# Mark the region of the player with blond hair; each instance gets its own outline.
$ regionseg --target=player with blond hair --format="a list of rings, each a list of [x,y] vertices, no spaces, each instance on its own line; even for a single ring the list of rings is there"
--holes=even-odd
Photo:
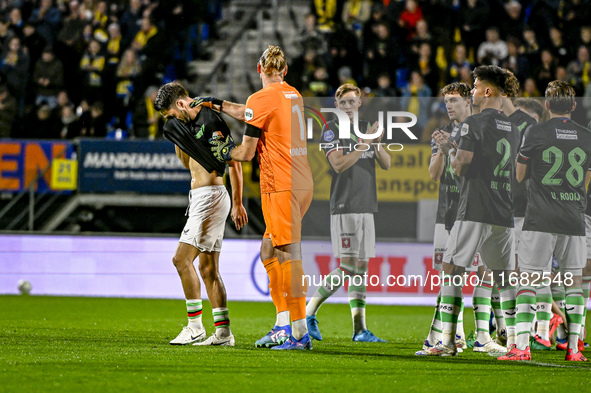
[[[323,302],[331,296],[348,280],[348,296],[353,322],[353,341],[370,342],[384,342],[367,329],[365,318],[366,294],[366,282],[362,279],[368,269],[369,259],[375,256],[375,233],[374,216],[378,207],[376,185],[376,161],[384,171],[390,168],[391,158],[385,148],[373,146],[373,142],[379,143],[382,137],[370,140],[362,140],[352,135],[340,139],[338,120],[332,120],[323,128],[321,145],[331,166],[332,179],[330,192],[331,236],[334,255],[340,259],[340,265],[326,276],[324,283],[319,287],[310,300],[306,308],[306,315],[310,336],[317,340],[322,340],[316,315]],[[351,124],[362,103],[361,91],[358,87],[351,84],[342,84],[335,93],[335,106],[347,114]],[[377,131],[378,123],[372,127],[368,121],[358,120],[358,128],[373,134]],[[368,150],[356,150],[351,148],[351,142],[369,144]]]
[[[313,194],[313,181],[308,159],[303,121],[299,121],[303,115],[303,99],[299,92],[284,81],[288,68],[284,52],[278,46],[269,46],[260,57],[257,67],[263,88],[249,97],[245,105],[233,103],[212,97],[203,97],[194,101],[193,106],[204,105],[223,112],[246,123],[244,139],[239,147],[230,138],[211,140],[212,149],[220,161],[250,161],[258,151],[262,207],[266,228],[261,247],[261,259],[269,277],[269,290],[277,312],[276,323],[269,333],[255,343],[256,346],[277,349],[313,349],[307,328],[305,311],[307,286],[301,260],[301,222],[311,202]]]

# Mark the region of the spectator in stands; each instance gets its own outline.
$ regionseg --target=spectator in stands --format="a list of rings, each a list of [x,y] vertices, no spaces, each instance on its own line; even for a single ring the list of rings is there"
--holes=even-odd
[[[0,49],[7,45],[9,40],[13,37],[15,36],[15,34],[13,30],[12,30],[10,26],[10,22],[7,18],[0,16]]]
[[[420,72],[414,70],[411,73],[408,85],[404,88],[402,90],[401,106],[403,110],[413,113],[417,116],[417,125],[411,128],[411,131],[415,131],[415,135],[420,138],[420,134],[426,125],[429,119],[430,104],[432,95],[432,91],[424,82]]]
[[[17,111],[17,104],[16,100],[10,93],[7,87],[3,85],[0,85],[0,138],[6,138],[10,137],[13,126],[14,121],[16,117]]]
[[[529,64],[526,57],[519,53],[519,48],[521,44],[516,38],[510,37],[507,41],[507,47],[508,53],[507,57],[500,62],[500,66],[513,72],[513,73],[519,80],[523,80],[527,75],[529,71]]]
[[[567,67],[567,72],[570,83],[575,89],[577,95],[583,95],[591,77],[591,65],[589,55],[589,51],[587,47],[582,45],[577,48],[577,58],[569,63]]]
[[[52,115],[51,109],[46,103],[36,109],[36,116],[28,120],[25,133],[25,137],[35,139],[58,139],[61,129],[61,123]]]
[[[371,18],[364,24],[363,33],[363,47],[365,48],[369,47],[373,45],[373,41],[377,35],[376,30],[377,25],[381,23],[389,23],[386,17],[385,9],[383,5],[378,3],[374,3],[372,7]]]
[[[466,46],[461,43],[456,45],[454,49],[454,53],[452,61],[450,62],[446,71],[446,85],[460,80],[460,69],[464,67],[471,69],[473,68],[471,63],[468,61],[467,57]]]
[[[405,9],[401,14],[398,22],[399,26],[405,31],[406,42],[410,42],[411,38],[416,34],[416,25],[418,21],[424,19],[421,7],[418,4],[416,0],[405,0]]]
[[[29,75],[29,69],[30,63],[28,54],[21,48],[21,40],[15,36],[10,40],[0,56],[0,73],[5,81],[12,95],[16,98],[18,105],[18,117],[22,118],[24,114],[25,100]]]
[[[582,26],[580,32],[579,42],[577,46],[578,48],[581,44],[582,45],[586,46],[589,51],[591,51],[591,26]]]
[[[155,86],[149,86],[146,90],[143,99],[138,99],[133,112],[132,111],[133,127],[133,135],[137,138],[144,138],[153,139],[161,137],[163,125],[160,114],[154,109],[154,102],[159,88]]]
[[[522,96],[525,97],[537,98],[542,97],[542,96],[536,85],[535,79],[531,78],[527,78],[524,83],[523,85],[523,89]]]
[[[564,42],[562,33],[557,27],[552,27],[549,32],[550,41],[549,44],[549,48],[552,54],[557,61],[557,65],[566,67],[572,59],[573,55],[571,47]]]
[[[490,27],[486,29],[486,41],[479,46],[477,54],[478,63],[486,65],[499,65],[501,60],[507,57],[508,53],[507,45],[504,41],[500,39],[500,34],[497,27]]]
[[[127,49],[124,53],[122,59],[117,68],[116,77],[116,97],[115,114],[119,120],[119,128],[128,129],[126,122],[130,108],[132,108],[135,89],[136,84],[141,72],[141,66],[135,51],[132,49]]]
[[[488,25],[489,9],[488,2],[484,0],[467,0],[466,6],[460,7],[461,37],[465,44],[467,49],[468,57],[471,58],[476,55],[476,50],[484,38],[484,28]]]
[[[339,3],[337,0],[312,0],[312,8],[313,12],[316,16],[319,30],[325,33],[330,33],[334,31],[335,25],[335,18],[337,14]]]
[[[523,44],[520,49],[520,53],[524,55],[527,59],[530,67],[532,67],[539,62],[540,56],[540,46],[538,42],[536,33],[532,28],[526,27],[523,32]]]
[[[163,30],[158,30],[149,17],[143,17],[141,23],[141,30],[136,36],[132,45],[132,48],[138,51],[142,67],[142,79],[140,91],[143,92],[146,86],[160,83],[161,79],[156,75],[164,73],[164,67],[172,61],[171,47]]]
[[[331,95],[332,88],[329,82],[329,76],[327,70],[325,66],[320,63],[315,69],[311,79],[307,86],[305,86],[305,91],[304,95],[308,96],[319,97],[326,97]]]
[[[576,37],[579,33],[579,28],[589,22],[591,18],[591,8],[588,0],[563,0],[556,4],[558,5],[557,15],[567,37]]]
[[[19,38],[22,38],[23,34],[22,35],[22,30],[24,26],[24,20],[23,20],[21,11],[19,8],[15,7],[9,12],[10,26],[11,28]]]
[[[310,46],[306,48],[303,54],[295,59],[289,70],[288,74],[286,76],[286,81],[300,91],[305,89],[303,87],[308,84],[316,67],[321,61],[317,53],[316,49]]]
[[[58,32],[58,27],[61,21],[61,14],[58,8],[53,5],[53,0],[40,0],[39,8],[35,9],[28,21],[35,25],[38,33],[45,41],[49,45],[53,45]]]
[[[378,76],[377,81],[378,86],[373,92],[375,97],[394,97],[398,96],[396,89],[392,87],[391,79],[389,73],[383,73]]]
[[[22,44],[23,48],[26,48],[28,55],[29,53],[31,72],[32,72],[35,65],[40,58],[43,50],[47,45],[46,40],[42,36],[38,34],[36,30],[35,25],[30,22],[26,22],[23,27],[23,35]]]
[[[547,84],[553,80],[556,72],[556,62],[550,50],[544,49],[541,53],[541,61],[538,66],[534,69],[533,73],[533,77],[536,82],[537,90],[541,92],[546,90]]]
[[[502,18],[499,22],[500,29],[503,37],[522,37],[523,31],[523,22],[522,6],[519,2],[514,0],[510,0],[510,1],[504,4],[504,13]]]
[[[103,95],[103,73],[105,65],[105,57],[101,52],[101,48],[100,43],[96,40],[92,39],[89,44],[87,49],[83,55],[80,62],[80,71],[82,94],[83,97],[92,101],[98,100]]]
[[[304,53],[309,48],[314,48],[321,56],[327,52],[327,42],[326,38],[318,29],[316,23],[316,16],[310,12],[305,18],[303,27],[298,35],[296,41],[300,51],[300,53]]]
[[[72,139],[80,136],[80,125],[79,120],[74,110],[73,106],[69,105],[61,107],[61,111],[60,116],[61,123],[60,138],[65,139]]]
[[[90,108],[90,120],[89,124],[83,124],[81,128],[81,136],[94,137],[106,137],[106,131],[107,121],[103,112],[104,107],[102,101],[95,101]]]
[[[425,84],[429,87],[431,91],[436,91],[439,89],[440,71],[436,63],[432,52],[431,45],[427,43],[421,44],[417,60],[410,68],[419,72]]]
[[[75,108],[73,103],[72,103],[70,99],[67,91],[62,89],[57,93],[56,100],[57,105],[53,110],[52,116],[57,117],[59,118],[62,114],[62,108],[66,106],[70,106],[73,108]]]
[[[357,82],[354,78],[353,80],[352,72],[351,68],[347,66],[343,66],[345,67],[341,67],[338,71],[338,77],[340,84],[341,85],[346,84],[350,84],[354,86],[357,86]]]
[[[556,69],[554,80],[558,80],[561,81],[569,83],[568,82],[568,75],[565,67],[561,66],[557,66]]]
[[[61,61],[56,58],[51,47],[46,47],[43,51],[42,55],[35,65],[33,75],[33,81],[36,91],[35,105],[39,106],[43,103],[48,104],[51,110],[58,105],[57,100],[57,95],[60,89],[63,88],[64,83],[63,66]]]
[[[391,73],[389,71],[398,67],[398,61],[399,57],[398,46],[396,42],[390,35],[389,28],[386,23],[381,23],[376,26],[377,36],[371,47],[365,48],[366,52],[366,58],[367,70],[366,81],[369,86],[374,87],[377,85],[377,76],[383,73]]]
[[[472,68],[470,68],[466,66],[460,68],[459,72],[459,76],[460,76],[459,82],[467,84],[468,86],[472,86],[474,81],[473,82],[472,73]]]
[[[122,15],[120,20],[121,30],[123,38],[124,47],[127,47],[133,40],[136,35],[139,31],[140,21],[142,17],[143,10],[143,6],[140,0],[129,0],[128,6],[127,6]]]
[[[433,40],[428,28],[428,23],[424,20],[419,20],[416,25],[416,34],[412,38],[410,42],[410,55],[418,57],[420,53],[420,48],[423,43],[428,43],[433,49]]]
[[[328,61],[325,65],[328,67],[331,85],[336,85],[338,82],[338,69],[344,66],[348,66],[352,69],[354,78],[361,75],[363,66],[363,56],[362,56],[358,46],[358,40],[355,34],[346,29],[340,28],[330,37],[329,44]]]
[[[343,25],[348,29],[354,31],[358,38],[362,38],[363,28],[364,24],[370,19],[372,5],[369,0],[346,0],[344,3],[341,18]]]

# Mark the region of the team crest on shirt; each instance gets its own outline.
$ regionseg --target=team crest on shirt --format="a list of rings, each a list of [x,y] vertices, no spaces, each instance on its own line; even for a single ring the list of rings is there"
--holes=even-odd
[[[351,246],[351,241],[349,237],[343,237],[342,240],[342,248],[350,248]]]
[[[467,123],[463,123],[465,124],[462,124],[461,130],[460,132],[461,136],[464,136],[468,134],[469,130],[469,125]]]
[[[324,140],[328,142],[332,141],[334,138],[334,132],[330,130],[327,130],[324,134]]]
[[[212,134],[211,140],[212,139],[214,140],[223,139],[223,137],[224,137],[222,132],[220,131],[214,131]]]
[[[248,121],[252,120],[254,116],[253,111],[252,109],[248,108],[246,108],[245,111],[245,117],[246,121]]]

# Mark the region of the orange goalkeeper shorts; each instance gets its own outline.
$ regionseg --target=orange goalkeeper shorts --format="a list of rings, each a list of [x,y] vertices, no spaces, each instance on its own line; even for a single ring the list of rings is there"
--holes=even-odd
[[[264,193],[261,195],[262,205],[262,210],[266,226],[264,238],[270,238],[274,247],[297,243],[301,243],[301,228],[302,220],[311,203],[313,195],[313,190],[290,190],[271,193]]]

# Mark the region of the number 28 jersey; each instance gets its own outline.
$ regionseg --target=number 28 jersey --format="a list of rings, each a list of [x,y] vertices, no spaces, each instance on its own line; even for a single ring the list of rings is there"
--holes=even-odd
[[[519,145],[519,130],[502,111],[488,108],[477,114],[469,117],[460,125],[460,136],[459,149],[475,153],[465,175],[461,178],[460,197],[457,216],[458,221],[471,221],[500,226],[513,227],[512,174]]]
[[[522,147],[519,152],[518,162],[528,165],[531,172],[528,191],[528,201],[523,229],[527,230],[575,236],[585,236],[584,210],[586,205],[585,176],[591,164],[591,131],[567,118],[553,118],[546,122],[533,125],[526,130]]]
[[[313,190],[313,179],[307,156],[307,148],[303,112],[303,99],[297,90],[285,82],[278,82],[269,85],[249,97],[246,102],[245,117],[246,122],[262,130],[257,149],[259,156],[261,193],[268,193],[293,190]]]

